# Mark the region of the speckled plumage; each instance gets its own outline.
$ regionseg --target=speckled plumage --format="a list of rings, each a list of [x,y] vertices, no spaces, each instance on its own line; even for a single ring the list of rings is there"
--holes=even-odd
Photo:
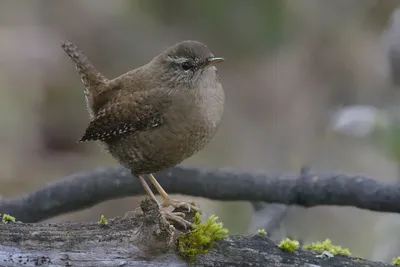
[[[88,110],[91,120],[83,136],[80,141],[100,141],[104,143],[109,153],[123,165],[131,170],[133,174],[137,175],[154,173],[174,166],[194,154],[205,146],[215,134],[223,115],[224,93],[215,68],[210,60],[214,57],[210,51],[204,44],[194,41],[186,41],[169,48],[145,65],[124,74],[112,80],[107,79],[97,71],[82,53],[72,44],[68,42],[62,44],[63,49],[75,63],[85,86],[85,93]]]

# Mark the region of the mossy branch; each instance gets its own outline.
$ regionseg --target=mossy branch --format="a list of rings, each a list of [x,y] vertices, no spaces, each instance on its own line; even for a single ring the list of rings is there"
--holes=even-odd
[[[166,267],[179,266],[183,267],[190,266],[239,266],[243,267],[254,266],[284,267],[289,266],[297,267],[310,265],[317,266],[388,267],[392,265],[338,255],[331,257],[319,257],[315,253],[298,248],[290,252],[283,250],[267,237],[257,234],[253,236],[232,236],[224,238],[226,233],[213,216],[203,223],[196,223],[201,233],[200,238],[192,238],[198,234],[190,236],[191,241],[201,240],[203,246],[199,246],[203,251],[190,261],[180,256],[177,252],[179,248],[172,240],[174,233],[159,211],[157,204],[145,199],[141,205],[145,217],[136,217],[128,219],[110,218],[106,227],[95,222],[83,222],[48,224],[0,223],[0,257],[0,266],[16,267],[23,266],[113,266],[146,266],[151,267],[162,266]],[[215,241],[212,247],[206,241]]]

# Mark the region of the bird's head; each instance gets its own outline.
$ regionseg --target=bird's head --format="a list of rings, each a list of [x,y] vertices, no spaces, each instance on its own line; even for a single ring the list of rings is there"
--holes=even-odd
[[[217,69],[216,69],[215,65],[225,60],[224,59],[213,55],[207,46],[200,42],[196,41],[183,41],[167,49],[153,60],[153,66],[160,68],[161,79],[163,83],[168,85],[169,88],[175,88],[179,90],[183,89],[194,90],[199,87],[201,83],[212,83],[218,81]]]

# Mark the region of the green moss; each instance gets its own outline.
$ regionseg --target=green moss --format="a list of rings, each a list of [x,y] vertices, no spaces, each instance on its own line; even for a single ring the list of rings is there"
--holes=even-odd
[[[267,236],[267,233],[264,229],[260,229],[257,231],[259,235],[263,236]]]
[[[296,240],[292,240],[288,238],[284,238],[286,239],[282,240],[278,246],[281,249],[285,251],[292,252],[295,250],[300,246],[298,241]]]
[[[322,252],[327,251],[335,255],[341,255],[350,256],[351,254],[348,248],[343,248],[340,246],[332,245],[331,240],[327,239],[325,241],[321,242],[313,242],[312,244],[306,245],[303,246],[304,249],[312,251],[321,253]]]
[[[397,257],[392,259],[392,264],[398,266],[400,266],[400,257]]]
[[[99,225],[107,225],[108,223],[108,222],[104,215],[101,215],[100,220],[98,222]]]
[[[5,223],[11,222],[15,222],[16,219],[14,219],[16,218],[8,214],[3,214],[2,218],[2,222]]]
[[[205,253],[215,244],[215,241],[223,239],[228,236],[228,230],[224,228],[222,223],[217,223],[218,216],[213,215],[208,218],[206,222],[202,223],[201,221],[200,214],[196,213],[194,218],[194,222],[193,227],[189,232],[181,234],[178,239],[178,252],[185,258],[190,260],[194,259],[197,255]]]

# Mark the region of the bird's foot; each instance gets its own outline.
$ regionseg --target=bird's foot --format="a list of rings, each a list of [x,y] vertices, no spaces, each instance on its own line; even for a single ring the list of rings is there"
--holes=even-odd
[[[178,209],[186,208],[189,213],[191,211],[196,212],[200,212],[200,210],[198,206],[193,202],[180,201],[175,199],[170,198],[166,198],[161,205],[163,208],[171,206],[175,208],[175,209],[179,208]]]
[[[167,220],[172,222],[174,224],[178,224],[178,225],[183,227],[186,230],[190,228],[192,228],[193,224],[190,222],[184,219],[185,215],[185,213],[181,212],[174,212],[166,211],[162,211],[162,212]]]

